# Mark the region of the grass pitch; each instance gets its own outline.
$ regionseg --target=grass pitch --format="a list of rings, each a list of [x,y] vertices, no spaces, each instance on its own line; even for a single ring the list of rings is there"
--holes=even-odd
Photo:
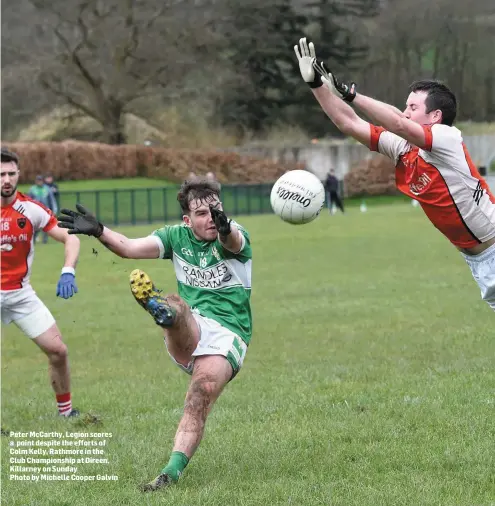
[[[54,398],[47,381],[46,358],[13,325],[2,329],[2,427],[15,431],[93,431],[113,433],[105,450],[109,464],[81,464],[77,475],[118,475],[118,482],[23,482],[10,480],[9,437],[2,437],[2,504],[62,506],[161,504],[179,505],[360,505],[495,505],[495,432],[494,313],[480,299],[479,290],[459,253],[434,229],[421,212],[408,204],[370,208],[366,214],[352,208],[346,216],[324,214],[311,224],[299,227],[287,225],[272,215],[238,218],[250,230],[254,252],[253,291],[254,335],[243,370],[227,388],[210,416],[204,440],[177,487],[150,495],[141,495],[137,485],[154,477],[168,458],[189,378],[169,360],[158,329],[131,296],[127,280],[131,269],[143,267],[166,292],[176,290],[170,261],[121,261],[93,240],[83,239],[77,278],[79,293],[68,302],[55,297],[55,289],[63,259],[62,246],[55,243],[37,246],[33,279],[34,287],[56,317],[70,351],[74,406],[101,416],[101,426],[80,427],[75,421],[56,418]],[[121,229],[135,237],[151,232],[152,226]]]

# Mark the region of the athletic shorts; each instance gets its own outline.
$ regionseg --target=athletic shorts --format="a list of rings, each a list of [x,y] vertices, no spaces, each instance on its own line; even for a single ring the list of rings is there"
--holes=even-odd
[[[481,290],[481,296],[495,312],[495,244],[478,255],[471,256],[463,254],[466,261],[471,270],[473,276]]]
[[[233,370],[233,374],[232,378],[238,373],[243,363],[247,350],[247,346],[240,337],[214,320],[206,317],[202,316],[193,310],[193,315],[200,329],[200,340],[195,350],[192,354],[192,358],[187,367],[179,363],[171,356],[175,363],[188,374],[192,374],[195,357],[210,355],[220,355],[225,357],[231,365]]]
[[[28,286],[18,290],[1,291],[1,316],[2,324],[6,325],[12,322],[30,338],[33,339],[39,336],[48,330],[51,326],[55,324],[55,320],[51,313],[39,298],[31,286]]]

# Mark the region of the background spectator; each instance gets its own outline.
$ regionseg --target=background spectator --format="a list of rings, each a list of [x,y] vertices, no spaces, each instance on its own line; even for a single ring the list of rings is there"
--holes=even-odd
[[[28,195],[35,200],[39,202],[51,210],[57,210],[57,205],[53,194],[51,189],[45,184],[44,179],[42,175],[38,175],[35,179],[35,183],[30,189]],[[43,235],[43,242],[45,245],[48,241],[48,234],[39,230],[34,234],[34,241],[37,242],[40,231]]]
[[[51,209],[54,214],[57,214],[60,207],[59,192],[58,186],[54,181],[53,175],[51,173],[47,173],[49,174],[46,174],[44,180],[45,184],[51,191],[54,198],[53,201],[54,199],[55,208]]]
[[[331,169],[326,178],[324,185],[326,193],[328,210],[332,214],[332,207],[334,203],[344,214],[344,209],[343,202],[339,194],[339,181],[335,175],[334,169]]]

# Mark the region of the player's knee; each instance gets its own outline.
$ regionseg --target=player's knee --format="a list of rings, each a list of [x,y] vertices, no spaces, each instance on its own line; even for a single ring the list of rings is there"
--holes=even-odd
[[[185,410],[197,413],[198,414],[206,414],[212,402],[216,396],[217,386],[215,382],[208,379],[199,377],[193,380],[190,387],[185,403]]]
[[[188,305],[186,303],[179,295],[175,294],[171,294],[166,296],[166,300],[168,304],[176,310],[177,314],[177,315],[182,316],[181,315],[185,314],[188,309]]]
[[[68,347],[64,343],[60,341],[59,345],[55,348],[47,352],[48,358],[50,362],[53,366],[60,366],[65,364],[67,360],[68,356]]]

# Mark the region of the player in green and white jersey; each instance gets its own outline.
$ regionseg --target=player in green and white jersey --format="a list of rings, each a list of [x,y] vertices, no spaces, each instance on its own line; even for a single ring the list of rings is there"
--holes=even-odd
[[[248,232],[239,225],[228,218],[222,208],[218,182],[204,180],[184,181],[177,197],[183,213],[183,223],[158,229],[146,238],[130,239],[104,226],[81,205],[77,205],[78,212],[64,209],[58,226],[69,229],[69,233],[94,236],[109,249],[123,258],[142,259],[160,258],[172,260],[178,283],[178,294],[162,295],[145,272],[135,269],[130,276],[131,290],[135,298],[151,315],[164,332],[166,346],[171,357],[182,369],[191,375],[191,381],[186,395],[184,412],[178,427],[170,460],[155,479],[143,487],[143,491],[152,491],[177,482],[201,441],[207,416],[226,384],[237,374],[243,363],[252,332],[252,323],[250,303],[252,254]]]

